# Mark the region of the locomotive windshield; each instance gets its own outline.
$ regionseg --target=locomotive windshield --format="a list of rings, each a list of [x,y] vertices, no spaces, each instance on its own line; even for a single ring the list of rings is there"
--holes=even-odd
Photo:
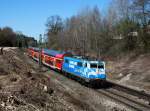
[[[103,68],[104,70],[104,66],[101,62],[101,64],[91,63],[90,66],[90,68]]]

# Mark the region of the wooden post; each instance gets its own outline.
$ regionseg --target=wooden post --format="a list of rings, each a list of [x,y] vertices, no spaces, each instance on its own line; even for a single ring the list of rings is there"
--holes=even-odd
[[[41,69],[42,65],[42,47],[40,47],[39,56],[39,66]]]
[[[1,47],[1,55],[3,55],[3,47]]]

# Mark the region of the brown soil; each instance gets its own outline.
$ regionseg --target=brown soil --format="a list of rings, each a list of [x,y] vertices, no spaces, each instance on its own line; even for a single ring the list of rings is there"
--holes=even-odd
[[[144,90],[150,93],[150,54],[146,54],[140,55],[137,56],[132,54],[132,55],[127,56],[122,58],[118,60],[110,61],[107,62],[107,70],[108,78],[117,82],[139,90]]]

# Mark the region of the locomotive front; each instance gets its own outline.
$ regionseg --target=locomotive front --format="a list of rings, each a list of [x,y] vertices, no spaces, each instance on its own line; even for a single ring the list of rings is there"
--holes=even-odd
[[[87,72],[89,77],[89,79],[96,79],[105,80],[106,79],[105,66],[105,62],[101,61],[89,61],[87,64],[87,68],[88,68]]]

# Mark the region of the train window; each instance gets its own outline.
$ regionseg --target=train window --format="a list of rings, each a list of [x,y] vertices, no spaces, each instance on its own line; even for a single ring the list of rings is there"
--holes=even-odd
[[[79,63],[78,61],[77,66],[82,67],[82,63],[80,61]]]
[[[65,59],[65,63],[69,63],[69,60],[67,59]]]
[[[50,64],[48,65],[53,65],[53,62],[49,60],[46,61],[46,63]]]
[[[103,64],[90,64],[90,67],[93,68],[104,68]]]
[[[103,68],[104,70],[104,65],[103,64],[99,64],[98,67],[99,68]]]
[[[37,55],[34,55],[35,58],[38,58]]]
[[[90,67],[93,68],[97,68],[97,64],[90,64]]]
[[[56,60],[56,62],[60,64],[61,62],[61,60]]]

